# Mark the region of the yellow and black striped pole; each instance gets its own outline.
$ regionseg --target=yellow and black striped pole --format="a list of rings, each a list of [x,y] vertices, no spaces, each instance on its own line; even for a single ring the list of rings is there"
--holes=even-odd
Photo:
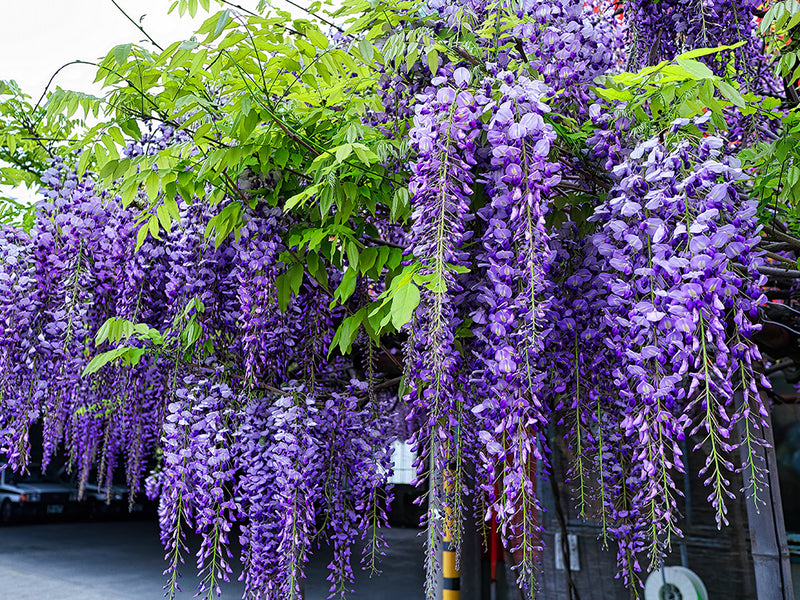
[[[452,534],[454,527],[458,526],[453,520],[452,510],[449,506],[445,508],[445,515],[443,527],[442,566],[443,577],[442,596],[442,600],[460,600],[460,572],[456,568],[456,556],[455,549],[452,544]],[[452,473],[448,471],[445,474],[444,483],[447,493],[450,483]]]

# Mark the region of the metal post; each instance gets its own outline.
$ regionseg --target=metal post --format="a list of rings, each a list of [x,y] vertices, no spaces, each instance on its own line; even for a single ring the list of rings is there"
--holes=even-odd
[[[458,526],[453,520],[452,510],[446,506],[445,511],[443,527],[442,562],[443,585],[442,588],[442,600],[460,600],[460,573],[456,568],[456,556],[455,549],[451,546],[453,528]],[[444,479],[445,491],[447,492],[452,477],[450,472],[446,472]]]

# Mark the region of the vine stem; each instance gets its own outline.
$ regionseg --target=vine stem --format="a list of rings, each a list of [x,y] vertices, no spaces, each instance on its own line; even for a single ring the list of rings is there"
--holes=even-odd
[[[114,0],[110,0],[113,5],[124,15],[126,19],[130,21],[140,32],[144,34],[151,43],[162,52],[164,51],[164,48],[155,41],[151,36],[142,26],[129,16],[127,12]]]

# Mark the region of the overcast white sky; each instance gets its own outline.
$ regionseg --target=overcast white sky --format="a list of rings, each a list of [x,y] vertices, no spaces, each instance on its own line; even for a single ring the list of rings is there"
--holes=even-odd
[[[130,42],[147,42],[141,32],[108,0],[0,0],[0,79],[17,81],[26,93],[37,99],[51,76],[60,66],[73,59],[94,60],[105,55],[113,46]],[[163,48],[178,39],[187,39],[209,15],[224,8],[212,1],[212,13],[207,13],[200,8],[194,22],[189,16],[179,17],[177,11],[166,15],[173,0],[117,0],[118,4],[137,22],[144,15],[142,26]],[[53,83],[64,88],[96,93],[99,89],[91,86],[95,73],[91,66],[73,65],[61,72]],[[254,10],[258,0],[238,0],[234,3]],[[285,9],[290,8],[279,0],[273,3]],[[298,4],[310,4],[310,0],[298,0]]]

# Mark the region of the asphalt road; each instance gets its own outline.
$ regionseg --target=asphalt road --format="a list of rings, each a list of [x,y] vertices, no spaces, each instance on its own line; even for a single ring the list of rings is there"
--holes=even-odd
[[[25,524],[0,528],[0,600],[159,600],[164,597],[162,572],[165,566],[156,523],[148,521],[121,521],[123,522]],[[422,597],[423,572],[422,567],[422,539],[417,529],[389,529],[385,533],[390,546],[383,561],[383,574],[371,579],[357,568],[358,554],[353,555],[357,578],[353,598],[376,600],[413,600]],[[327,597],[326,567],[331,557],[324,549],[313,558],[309,567],[306,594],[307,600],[321,600]],[[196,591],[192,557],[187,557],[187,564],[183,571],[181,600],[193,598]],[[235,580],[222,586],[222,600],[242,598],[243,585]]]

